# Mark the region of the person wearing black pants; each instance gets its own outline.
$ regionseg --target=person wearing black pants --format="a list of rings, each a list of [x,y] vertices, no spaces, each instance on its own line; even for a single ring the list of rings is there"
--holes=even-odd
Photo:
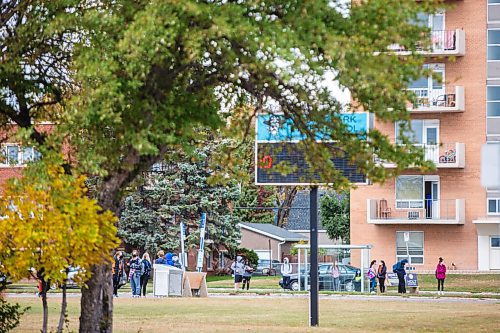
[[[406,273],[405,270],[405,266],[408,262],[408,259],[404,259],[402,260],[396,264],[396,268],[394,269],[394,273],[397,273],[398,279],[399,280],[398,287],[398,293],[403,294],[407,293],[406,292],[406,288],[405,277]]]
[[[381,261],[381,265],[379,265],[378,270],[378,276],[380,292],[383,293],[385,292],[385,282],[387,270],[385,262],[382,259]]]
[[[120,281],[122,277],[124,265],[123,264],[123,256],[121,251],[117,251],[113,259],[113,296],[118,297],[118,290]]]
[[[146,297],[146,294],[147,284],[150,276],[151,268],[152,267],[149,254],[145,251],[142,258],[142,262],[144,266],[144,271],[140,278],[141,290],[143,297]]]

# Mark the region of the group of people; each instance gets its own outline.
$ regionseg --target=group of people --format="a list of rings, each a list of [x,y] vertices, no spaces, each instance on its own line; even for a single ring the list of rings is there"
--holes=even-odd
[[[235,261],[231,264],[231,269],[234,275],[234,287],[235,291],[239,291],[241,282],[243,285],[241,290],[249,290],[251,277],[252,277],[253,269],[250,264],[248,259],[246,259],[242,256],[238,255]]]
[[[377,285],[377,278],[381,294],[385,292],[385,282],[387,274],[387,268],[384,261],[382,259],[380,265],[377,265],[377,260],[372,260],[366,276],[370,279],[370,292],[375,294]],[[408,263],[408,259],[404,259],[393,265],[393,273],[396,273],[398,278],[398,293],[402,294],[406,294],[406,283],[405,278],[406,272],[405,267]],[[446,266],[442,257],[440,257],[436,269],[435,276],[438,282],[438,294],[444,294],[444,281],[446,277]]]
[[[149,253],[145,252],[141,258],[138,250],[133,250],[131,258],[126,262],[122,251],[117,251],[113,258],[112,273],[113,271],[113,293],[114,297],[118,297],[118,289],[128,282],[130,282],[132,293],[132,297],[146,297],[147,285],[151,275],[152,263]],[[163,264],[177,267],[180,266],[178,257],[169,252],[166,255],[163,250],[157,253],[157,259],[155,260],[155,264]]]
[[[116,252],[113,259],[113,293],[114,297],[118,297],[118,289],[128,281],[130,282],[132,291],[132,297],[141,297],[141,293],[146,298],[146,290],[151,271],[152,265],[149,253],[145,252],[141,259],[137,250],[132,250],[132,256],[128,262],[124,261],[123,252],[119,251]]]

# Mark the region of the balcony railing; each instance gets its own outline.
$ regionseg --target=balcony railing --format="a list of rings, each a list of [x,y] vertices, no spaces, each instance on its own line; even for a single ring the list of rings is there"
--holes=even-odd
[[[410,104],[409,110],[413,112],[463,112],[465,109],[465,101],[464,86],[457,86],[455,87],[448,87],[444,90],[435,90],[426,88],[420,89],[408,89],[415,93],[416,99],[415,103]]]
[[[465,32],[461,29],[457,29],[455,30],[435,30],[431,31],[428,37],[429,43],[430,44],[428,48],[424,48],[425,42],[417,43],[416,47],[417,53],[432,57],[439,56],[465,56]],[[411,53],[402,46],[397,44],[392,44],[387,49],[400,55],[407,55]]]
[[[419,144],[414,145],[424,148],[424,156],[427,161],[433,161],[437,168],[465,168],[465,143],[448,143],[446,144],[437,145]],[[397,166],[395,164],[384,161],[379,160],[378,162],[382,164],[386,168],[394,168]]]
[[[465,220],[465,199],[436,200],[431,199],[411,200],[397,200],[375,199],[367,199],[367,222],[373,224],[463,224]]]

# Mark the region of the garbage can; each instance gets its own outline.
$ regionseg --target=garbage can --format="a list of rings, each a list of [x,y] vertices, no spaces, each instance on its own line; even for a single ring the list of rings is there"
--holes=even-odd
[[[153,264],[153,296],[182,296],[182,280],[183,272],[181,269],[171,266],[159,264]]]

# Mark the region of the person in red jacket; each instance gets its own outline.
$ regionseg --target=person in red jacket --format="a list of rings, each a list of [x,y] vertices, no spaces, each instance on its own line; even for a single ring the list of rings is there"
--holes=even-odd
[[[439,262],[437,265],[435,274],[438,281],[438,295],[440,294],[444,294],[444,281],[446,277],[446,266],[443,262],[443,258],[441,257],[439,258]]]

